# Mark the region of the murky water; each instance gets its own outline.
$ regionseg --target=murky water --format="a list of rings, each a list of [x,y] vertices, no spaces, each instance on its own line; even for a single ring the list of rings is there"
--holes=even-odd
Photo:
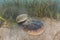
[[[42,34],[37,36],[33,36],[28,34],[20,27],[16,25],[14,25],[9,28],[3,28],[5,27],[0,28],[0,40],[56,40],[60,40],[59,37],[60,39],[60,36],[58,36],[60,33],[59,34],[60,28],[60,21],[51,20],[49,19],[44,20],[46,21],[42,21],[44,22],[44,26],[45,30]]]

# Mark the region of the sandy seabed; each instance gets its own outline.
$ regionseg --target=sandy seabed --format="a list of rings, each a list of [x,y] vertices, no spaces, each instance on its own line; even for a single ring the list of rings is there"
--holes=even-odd
[[[7,28],[1,27],[0,30],[0,40],[60,40],[60,21],[57,21],[49,19],[46,19],[43,21],[45,30],[41,35],[35,36],[27,34],[22,28],[18,27],[16,26],[18,25],[14,25],[9,28]]]

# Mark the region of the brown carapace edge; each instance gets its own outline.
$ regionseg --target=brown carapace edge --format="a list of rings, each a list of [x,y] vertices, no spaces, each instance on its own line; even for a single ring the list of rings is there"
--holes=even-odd
[[[42,34],[45,30],[43,26],[42,27],[36,30],[30,30],[24,29],[24,31],[25,31],[30,35],[38,35]]]

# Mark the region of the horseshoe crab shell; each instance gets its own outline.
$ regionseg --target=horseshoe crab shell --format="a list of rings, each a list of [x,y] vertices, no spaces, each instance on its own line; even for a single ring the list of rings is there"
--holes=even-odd
[[[40,21],[36,20],[32,20],[30,24],[28,26],[27,24],[25,28],[24,26],[24,29],[28,34],[33,35],[38,35],[43,33],[44,31],[43,23]]]

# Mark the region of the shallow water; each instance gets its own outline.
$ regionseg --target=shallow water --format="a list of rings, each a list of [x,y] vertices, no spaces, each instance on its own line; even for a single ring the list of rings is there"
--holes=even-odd
[[[37,36],[33,36],[28,34],[20,27],[16,25],[14,25],[9,28],[3,28],[5,27],[0,28],[0,40],[56,40],[57,37],[57,40],[59,40],[60,37],[56,34],[60,34],[59,32],[60,30],[60,21],[50,20],[52,19],[47,19],[43,21],[45,30],[42,34]]]

